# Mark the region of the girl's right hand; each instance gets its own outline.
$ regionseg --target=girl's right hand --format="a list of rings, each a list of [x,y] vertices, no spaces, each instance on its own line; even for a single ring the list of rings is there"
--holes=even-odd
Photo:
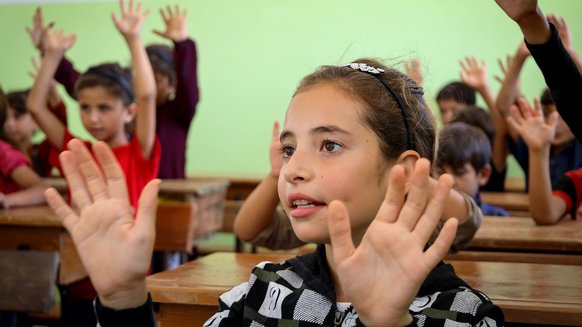
[[[154,33],[160,36],[171,40],[175,42],[185,41],[188,37],[187,28],[187,10],[185,9],[180,10],[180,6],[176,5],[173,12],[170,6],[166,6],[166,12],[162,9],[159,10],[166,27],[165,31],[154,30]]]
[[[44,26],[42,12],[40,7],[37,8],[33,17],[33,24],[32,28],[26,27],[26,30],[29,35],[34,46],[40,51],[44,51],[44,40],[46,33],[49,28],[53,26],[52,22],[46,26]]]
[[[98,161],[103,173],[84,144],[75,139],[68,143],[68,150],[61,152],[60,159],[74,205],[80,210],[73,210],[53,188],[45,192],[48,203],[71,235],[81,259],[102,302],[105,306],[115,309],[122,309],[136,307],[145,303],[147,296],[145,278],[150,266],[155,236],[155,223],[159,180],[150,181],[143,190],[140,197],[137,217],[134,220],[134,211],[129,202],[124,174],[110,148],[104,142],[96,142],[93,146],[93,152]]]
[[[112,17],[115,25],[119,32],[123,35],[125,39],[129,39],[139,37],[140,32],[144,22],[150,13],[149,9],[143,12],[142,11],[142,4],[143,3],[139,2],[136,8],[134,5],[134,0],[130,0],[128,8],[126,9],[124,0],[120,0],[121,17],[122,18],[118,19],[116,14],[112,11]]]
[[[71,48],[74,44],[76,40],[76,34],[65,34],[63,30],[54,30],[49,27],[46,32],[46,37],[44,43],[44,49],[47,54],[53,54],[63,56],[65,52]]]
[[[279,128],[279,122],[275,119],[273,127],[272,138],[269,151],[269,155],[271,168],[271,175],[276,179],[278,179],[280,171],[283,165],[283,161],[281,152],[282,146],[280,141]]]

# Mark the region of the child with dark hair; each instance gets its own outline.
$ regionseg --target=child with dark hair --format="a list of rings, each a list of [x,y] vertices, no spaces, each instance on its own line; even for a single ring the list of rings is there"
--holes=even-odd
[[[435,164],[436,169],[441,173],[451,174],[454,178],[455,182],[453,188],[463,192],[474,198],[484,215],[503,216],[505,217],[509,215],[504,209],[488,204],[482,203],[479,188],[486,184],[491,174],[491,147],[487,137],[481,129],[462,122],[454,122],[446,125],[439,131],[438,148],[437,156]]]
[[[81,118],[83,125],[94,138],[104,142],[112,148],[115,156],[122,166],[129,195],[127,204],[137,209],[138,197],[146,184],[157,176],[161,149],[155,134],[155,108],[156,90],[153,72],[140,38],[140,32],[144,21],[148,15],[148,11],[142,12],[140,3],[136,7],[131,0],[127,9],[121,0],[121,18],[113,13],[113,19],[115,26],[124,39],[130,51],[132,60],[132,70],[135,77],[132,84],[129,71],[116,64],[103,64],[91,67],[84,74],[80,75],[75,85],[75,94],[81,110]],[[76,37],[48,28],[45,34],[44,49],[45,51],[39,71],[26,103],[30,112],[53,146],[59,150],[64,150],[68,142],[74,137],[62,122],[46,107],[47,96],[54,73],[65,52],[73,45]],[[96,321],[91,304],[95,293],[89,280],[85,279],[67,286],[63,302],[63,320],[66,325],[79,326],[96,326]],[[125,126],[136,118],[135,133],[127,136]],[[53,160],[57,161],[58,151],[54,151]],[[71,191],[73,201],[77,195]],[[85,146],[90,146],[88,141]]]
[[[582,188],[582,168],[569,171],[552,182],[549,168],[549,154],[553,140],[556,136],[556,129],[559,120],[557,110],[546,116],[543,111],[540,101],[535,100],[533,109],[524,98],[519,98],[517,106],[512,106],[512,114],[507,121],[517,130],[527,145],[529,152],[529,172],[530,180],[529,199],[531,216],[537,224],[544,225],[555,224],[569,215],[571,219],[580,219],[582,215],[580,208]]]
[[[165,25],[165,31],[155,30],[154,33],[173,42],[173,50],[170,46],[156,44],[146,47],[146,52],[153,69],[156,85],[156,133],[163,151],[159,169],[158,177],[168,179],[182,179],[186,177],[186,161],[187,139],[191,122],[196,112],[196,107],[199,100],[199,93],[197,73],[197,54],[195,42],[188,37],[187,26],[187,11],[176,5],[173,9],[169,6],[159,10]],[[63,57],[55,73],[56,80],[62,84],[70,95],[76,98],[75,85],[80,75],[67,58]],[[41,34],[47,28],[43,26],[41,10],[37,9],[34,19],[34,30]],[[42,49],[41,43],[38,49]]]
[[[44,193],[46,186],[39,176],[32,170],[30,160],[23,154],[12,146],[5,137],[4,129],[0,128],[0,208],[6,209],[13,207],[40,204],[45,202]],[[0,89],[0,127],[5,125],[8,102],[1,88]]]
[[[504,184],[507,172],[506,168],[500,171],[495,168],[494,159],[494,143],[496,139],[496,130],[490,115],[482,108],[475,106],[469,106],[463,108],[455,113],[452,122],[462,122],[476,127],[482,130],[486,135],[491,147],[491,162],[489,163],[491,167],[491,174],[486,184],[481,186],[479,190],[483,191],[502,192],[504,189]]]
[[[436,97],[436,100],[438,104],[441,120],[446,125],[453,117],[455,112],[466,105],[475,105],[476,101],[474,90],[463,82],[451,82],[443,87],[438,93]]]
[[[289,105],[280,138],[283,161],[278,182],[279,199],[297,235],[302,241],[319,243],[315,252],[277,264],[264,262],[255,267],[249,280],[220,296],[218,312],[206,322],[204,326],[273,326],[281,324],[299,326],[442,326],[448,324],[502,326],[504,314],[485,295],[472,289],[456,276],[451,266],[441,262],[454,240],[457,219],[448,219],[433,244],[427,245],[441,216],[453,180],[447,175],[441,176],[433,189],[429,186],[430,160],[434,157],[435,129],[434,119],[422,96],[422,90],[404,74],[372,60],[361,59],[356,62],[340,66],[323,66],[302,80]],[[46,193],[49,204],[61,218],[76,244],[87,271],[94,280],[99,295],[95,302],[100,326],[155,326],[155,317],[145,281],[155,237],[155,221],[158,181],[148,184],[140,200],[137,220],[132,219],[123,192],[96,197],[95,190],[110,187],[121,173],[110,150],[101,142],[92,147],[105,171],[106,181],[86,148],[73,139],[61,157],[66,176],[82,209],[79,215],[69,207],[53,188]],[[86,176],[92,176],[92,187],[86,188]],[[91,222],[99,223],[99,228],[85,228]]]

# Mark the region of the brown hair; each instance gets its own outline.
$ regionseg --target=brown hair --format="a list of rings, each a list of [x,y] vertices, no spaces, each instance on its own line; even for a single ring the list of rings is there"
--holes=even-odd
[[[347,67],[335,66],[322,66],[313,73],[303,78],[295,92],[297,94],[321,83],[332,83],[342,89],[346,95],[364,105],[365,112],[363,120],[377,136],[381,150],[385,157],[393,160],[406,150],[415,150],[419,155],[432,161],[434,157],[435,148],[435,120],[423,97],[422,88],[406,75],[396,69],[387,67],[378,61],[364,58],[353,62],[363,63],[369,66],[383,69],[384,72],[373,76],[367,73]],[[404,108],[400,108],[394,96],[390,94],[383,82],[401,99]]]
[[[134,102],[134,97],[132,84],[131,71],[128,69],[123,68],[116,63],[106,63],[90,67],[85,73],[80,76],[75,85],[75,89],[76,97],[80,90],[99,86],[105,88],[109,93],[111,95],[122,99],[124,105],[127,106]]]

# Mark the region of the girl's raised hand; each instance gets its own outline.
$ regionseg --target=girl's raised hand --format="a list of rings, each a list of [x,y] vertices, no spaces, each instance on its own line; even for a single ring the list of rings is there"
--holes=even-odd
[[[519,24],[521,20],[528,17],[536,14],[537,10],[537,0],[495,0],[496,2],[509,17],[517,23]]]
[[[78,211],[73,210],[53,188],[46,191],[47,202],[55,212],[71,235],[78,252],[102,303],[108,307],[119,309],[135,307],[145,303],[147,296],[145,278],[150,265],[155,237],[155,220],[159,180],[152,181],[146,185],[140,197],[137,218],[133,217],[134,212],[129,202],[125,178],[123,172],[110,148],[104,142],[96,142],[93,146],[93,152],[99,163],[99,167],[84,144],[75,139],[68,143],[68,150],[61,153],[60,159],[73,202]]]
[[[269,155],[271,170],[271,174],[274,178],[278,179],[280,171],[283,165],[282,152],[281,154],[282,146],[280,141],[279,128],[279,122],[275,119],[273,126],[272,138],[269,150]]]
[[[54,25],[51,23],[44,27],[42,12],[40,7],[37,8],[33,17],[33,24],[32,28],[26,27],[26,30],[30,37],[33,44],[41,53],[44,49],[44,43],[43,45],[45,35],[48,29]]]
[[[472,88],[476,90],[480,90],[484,88],[487,84],[487,71],[485,62],[483,60],[480,62],[473,56],[468,56],[459,62],[462,70],[460,74],[460,77],[463,82]]]
[[[425,251],[425,246],[439,221],[445,200],[453,183],[451,176],[445,174],[440,177],[433,193],[429,194],[429,181],[430,161],[420,158],[415,165],[408,197],[405,193],[405,172],[403,166],[395,165],[390,172],[389,184],[386,196],[375,218],[368,228],[359,246],[355,247],[352,240],[349,217],[346,207],[339,200],[330,203],[328,222],[334,261],[338,278],[344,294],[353,305],[365,326],[393,326],[408,325],[412,319],[408,310],[422,283],[430,272],[449,250],[455,235],[457,224],[457,219],[448,219],[436,241]],[[388,293],[385,288],[377,285],[391,285],[396,290]]]
[[[166,11],[160,9],[159,11],[165,24],[165,31],[154,30],[153,32],[158,35],[176,42],[184,41],[188,38],[187,27],[187,9],[182,9],[176,4],[173,12],[171,6],[166,6]]]
[[[143,3],[139,2],[136,8],[134,5],[134,0],[130,0],[128,8],[126,8],[124,0],[120,0],[121,17],[118,19],[117,15],[112,11],[112,18],[116,27],[121,34],[127,39],[139,37],[140,32],[142,27],[145,20],[149,15],[150,11],[149,9],[143,12],[142,11],[142,4]]]
[[[533,109],[525,98],[521,97],[517,99],[517,105],[512,105],[511,109],[511,115],[507,117],[507,121],[519,134],[524,140],[530,150],[541,150],[550,146],[554,138],[558,116],[556,111],[552,112],[545,121],[540,102],[538,99],[534,99],[534,107]]]
[[[76,34],[65,34],[63,30],[53,30],[50,26],[46,32],[44,43],[44,49],[47,54],[56,54],[62,56],[68,50],[73,46],[76,40]]]

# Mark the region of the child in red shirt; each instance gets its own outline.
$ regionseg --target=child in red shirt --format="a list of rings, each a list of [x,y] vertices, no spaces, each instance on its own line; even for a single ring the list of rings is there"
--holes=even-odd
[[[81,110],[81,118],[83,125],[94,138],[109,145],[123,168],[131,205],[136,209],[139,196],[144,186],[157,176],[161,151],[160,146],[155,134],[155,109],[156,91],[154,75],[145,50],[140,38],[140,32],[149,11],[142,12],[141,4],[134,6],[132,0],[127,8],[121,3],[121,17],[113,16],[115,26],[124,38],[131,53],[134,78],[133,85],[129,73],[117,64],[103,64],[91,67],[76,80],[75,93]],[[39,71],[27,102],[27,107],[51,144],[60,151],[66,149],[68,142],[74,138],[63,123],[58,120],[55,115],[45,107],[50,82],[64,54],[74,44],[76,36],[72,34],[68,35],[61,31],[54,31],[49,26],[44,34],[43,47],[45,51]],[[91,300],[96,296],[88,278],[68,286],[64,291],[63,320],[64,325],[81,326],[96,326]],[[134,133],[128,137],[124,128],[136,118]],[[51,160],[58,168],[57,151],[53,152]],[[79,194],[71,193],[73,200]]]

